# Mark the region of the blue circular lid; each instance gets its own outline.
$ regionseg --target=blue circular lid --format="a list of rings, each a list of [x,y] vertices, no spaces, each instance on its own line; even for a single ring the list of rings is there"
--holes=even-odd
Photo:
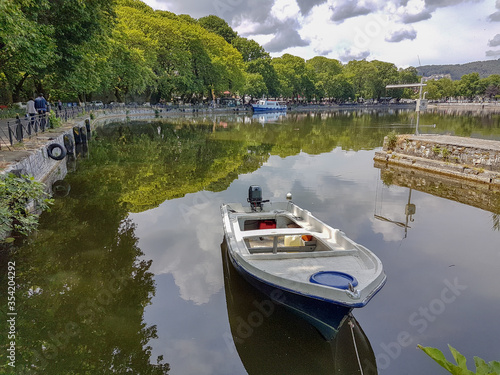
[[[348,274],[342,272],[332,271],[323,271],[313,274],[310,278],[310,282],[345,290],[349,289],[349,283],[354,287],[358,285],[358,282],[356,278]]]

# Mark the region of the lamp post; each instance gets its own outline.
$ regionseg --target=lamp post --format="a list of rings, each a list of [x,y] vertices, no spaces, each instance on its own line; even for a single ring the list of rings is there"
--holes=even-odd
[[[419,122],[420,110],[421,102],[424,95],[425,98],[425,94],[426,92],[423,94],[422,92],[422,88],[428,85],[423,83],[424,78],[422,77],[420,83],[406,84],[402,84],[388,85],[387,84],[386,89],[395,88],[412,88],[419,87],[419,97],[417,100],[416,104],[416,108],[415,110],[417,114],[416,129],[414,134],[419,135]]]

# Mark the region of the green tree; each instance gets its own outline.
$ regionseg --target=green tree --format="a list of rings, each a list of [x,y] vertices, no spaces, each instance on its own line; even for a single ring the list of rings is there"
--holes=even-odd
[[[114,0],[97,0],[89,2],[67,0],[51,1],[34,1],[15,0],[0,2],[0,23],[2,27],[0,34],[0,72],[13,96],[13,100],[19,100],[22,96],[30,96],[34,89],[41,91],[54,84],[61,88],[74,86],[75,79],[72,84],[68,85],[74,73],[78,73],[81,78],[89,74],[81,74],[82,70],[94,68],[85,57],[97,53],[110,34],[114,20]],[[23,88],[27,94],[22,94]]]
[[[420,82],[420,78],[418,75],[417,69],[414,67],[410,67],[406,68],[400,68],[398,71],[398,81],[393,83],[405,84],[418,83]],[[391,96],[398,98],[410,98],[414,97],[415,93],[414,89],[408,88],[402,89],[391,89]]]
[[[483,95],[488,98],[491,99],[500,94],[500,75],[494,74],[482,79],[481,78],[478,84],[478,90],[479,94]]]
[[[263,78],[259,73],[245,73],[245,85],[242,91],[244,94],[249,96],[252,98],[257,97],[261,97],[267,94],[267,88]]]
[[[232,39],[231,43],[241,54],[244,62],[248,62],[253,60],[269,58],[269,53],[266,52],[263,47],[253,40],[237,36]]]
[[[280,83],[281,93],[282,96],[295,98],[309,96],[314,93],[314,85],[309,76],[306,66],[305,60],[297,56],[294,56],[290,54],[285,54],[278,58],[273,58],[271,62],[277,74]]]
[[[372,77],[373,97],[379,99],[384,96],[387,96],[385,87],[390,84],[398,80],[399,76],[397,68],[394,64],[375,60],[370,62],[375,68],[376,73],[374,77]]]
[[[250,61],[246,64],[248,73],[256,73],[260,74],[263,78],[266,88],[267,94],[272,97],[278,97],[280,94],[280,83],[276,72],[272,63],[271,58],[263,58],[261,59],[255,59]]]
[[[150,87],[157,99],[162,98],[168,100],[179,97],[185,100],[192,100],[209,94],[213,88],[217,93],[228,90],[237,91],[244,83],[244,67],[241,54],[221,37],[191,21],[168,12],[154,11],[150,8],[133,5],[139,1],[127,0],[126,4],[118,7],[119,23],[124,30],[120,35],[125,34],[124,42],[119,44],[126,52],[125,56],[130,63],[125,66],[127,72],[133,72],[134,63],[147,73],[151,69],[152,75],[148,74],[143,78],[135,77],[134,86],[143,92],[145,86]],[[152,79],[156,80],[155,85],[150,84]],[[116,61],[121,62],[120,57]]]
[[[344,68],[344,74],[353,87],[354,93],[356,99],[360,97],[367,98],[375,98],[379,92],[375,90],[374,84],[376,81],[377,69],[376,65],[364,60],[353,60],[348,62]]]
[[[407,68],[400,68],[398,71],[398,83],[403,84],[418,83],[420,80],[417,69],[411,66]]]
[[[38,7],[34,2],[20,1],[0,1],[0,77],[5,89],[3,102],[20,101],[23,88],[26,82],[47,68],[56,58],[56,42],[54,38],[54,26],[38,22],[38,14],[49,8],[49,3],[45,1],[39,2]],[[27,89],[26,96],[31,96],[33,92],[33,84],[31,81],[31,88]]]
[[[457,85],[457,95],[467,98],[472,99],[479,94],[479,84],[480,78],[479,73],[469,73],[471,74],[466,74],[462,76]]]
[[[47,70],[39,72],[37,79],[39,90],[43,88],[45,77],[54,74],[61,87],[69,80],[73,74],[79,70],[92,67],[85,63],[85,56],[100,53],[102,45],[110,35],[115,20],[114,5],[114,0],[98,0],[87,2],[68,0],[61,0],[56,2],[48,2],[50,7],[41,10],[38,15],[38,22],[52,27],[54,31],[52,36],[56,46],[55,57]]]
[[[211,15],[198,19],[199,24],[204,28],[224,38],[227,43],[232,43],[233,39],[237,37],[237,33],[229,26],[227,22],[220,18],[214,15]]]
[[[320,98],[329,97],[335,97],[335,90],[333,78],[342,72],[342,64],[337,60],[328,58],[321,56],[317,56],[307,61],[306,60],[306,65],[311,73],[310,74],[310,79],[314,82],[316,93]]]
[[[330,91],[328,92],[328,96],[336,99],[336,101],[344,102],[349,100],[355,97],[354,89],[348,78],[344,74],[340,74],[332,77]]]
[[[455,96],[457,93],[457,83],[448,78],[443,78],[438,80],[431,80],[426,82],[427,86],[422,89],[427,92],[426,98],[430,99],[443,99]]]

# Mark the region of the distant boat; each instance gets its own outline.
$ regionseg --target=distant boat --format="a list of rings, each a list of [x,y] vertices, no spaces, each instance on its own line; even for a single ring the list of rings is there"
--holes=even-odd
[[[252,107],[255,112],[262,112],[267,111],[265,112],[278,111],[285,111],[287,110],[287,106],[277,101],[272,100],[260,99],[257,104],[252,104]]]
[[[264,207],[260,186],[250,186],[248,200],[251,206],[245,207],[238,203],[222,204],[221,210],[229,257],[237,270],[245,279],[278,303],[282,304],[299,314],[319,330],[328,341],[332,339],[353,308],[364,307],[385,284],[386,278],[381,262],[372,252],[348,238],[344,233],[327,225],[316,218],[308,211],[300,208],[291,202],[274,202]]]

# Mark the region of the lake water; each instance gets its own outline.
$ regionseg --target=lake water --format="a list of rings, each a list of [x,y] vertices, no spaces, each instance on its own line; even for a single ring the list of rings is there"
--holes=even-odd
[[[111,371],[154,374],[358,374],[360,363],[365,374],[447,374],[416,345],[438,347],[451,359],[447,343],[466,355],[473,370],[473,355],[489,361],[500,360],[500,193],[404,171],[375,167],[373,158],[388,132],[413,133],[414,113],[405,111],[364,112],[348,111],[280,116],[227,116],[129,121],[102,125],[95,133],[86,153],[68,164],[69,171],[51,212],[42,214],[39,231],[7,258],[16,265],[16,373],[64,374],[103,374]],[[245,202],[249,185],[261,185],[266,199],[281,200],[291,191],[295,203],[374,252],[381,260],[388,278],[385,286],[365,308],[353,310],[352,327],[346,324],[334,342],[327,343],[311,326],[281,307],[273,304],[244,282],[225,261],[225,248],[219,206],[224,202]],[[420,132],[443,133],[500,140],[500,116],[430,112],[420,117]],[[3,352],[1,366],[8,362]]]

